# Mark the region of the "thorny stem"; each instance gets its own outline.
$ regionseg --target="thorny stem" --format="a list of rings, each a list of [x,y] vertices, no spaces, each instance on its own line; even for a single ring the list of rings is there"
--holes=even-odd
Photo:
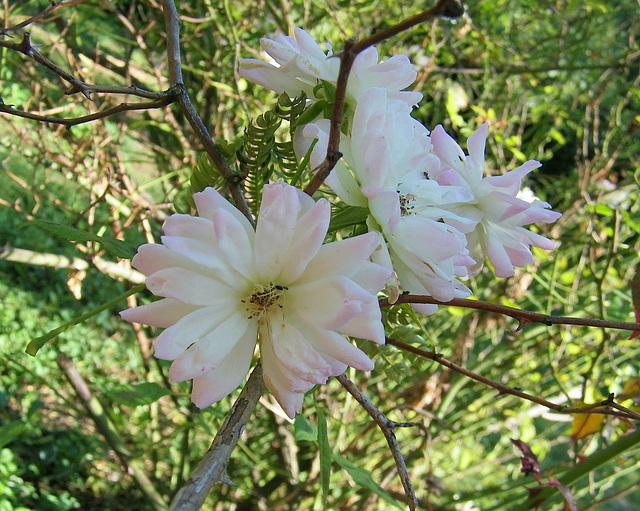
[[[336,86],[336,91],[331,119],[326,158],[317,168],[313,170],[314,175],[312,180],[304,191],[310,196],[314,194],[330,173],[342,156],[339,149],[341,129],[345,106],[347,85],[350,72],[357,55],[369,47],[379,43],[425,21],[438,17],[448,17],[453,18],[461,16],[464,10],[457,0],[439,0],[435,6],[408,18],[395,25],[379,31],[371,36],[356,42],[351,41],[346,43],[341,55],[337,55],[340,59],[340,66]]]
[[[415,510],[419,505],[406,465],[404,458],[401,452],[399,444],[395,435],[395,428],[411,426],[416,425],[412,423],[397,423],[389,419],[377,408],[371,402],[357,387],[348,377],[343,374],[336,377],[343,386],[367,412],[380,428],[386,439],[395,462],[406,496],[408,505],[411,510]]]
[[[573,325],[591,327],[609,328],[623,330],[640,331],[640,323],[625,322],[551,315],[533,312],[484,301],[465,299],[456,299],[446,302],[437,300],[430,296],[405,294],[400,296],[394,304],[390,304],[386,298],[380,301],[381,308],[396,304],[411,303],[433,304],[445,306],[459,307],[487,311],[509,316],[519,321],[518,331],[530,324],[539,323],[546,326],[561,325]]]
[[[262,375],[262,368],[259,363],[254,369],[246,384],[223,423],[213,441],[211,446],[187,482],[176,494],[171,504],[170,511],[196,511],[200,509],[213,485],[217,482],[230,482],[226,474],[226,467],[247,422],[252,415],[264,389],[264,383]]]
[[[626,408],[614,402],[614,395],[610,394],[606,400],[582,407],[572,407],[556,404],[549,401],[497,382],[473,372],[446,359],[441,355],[435,352],[426,351],[390,338],[386,338],[386,343],[408,352],[433,361],[463,375],[480,382],[497,390],[502,394],[506,394],[513,395],[540,405],[563,414],[589,414],[594,413],[614,416],[627,419],[636,420],[640,420],[640,414]]]

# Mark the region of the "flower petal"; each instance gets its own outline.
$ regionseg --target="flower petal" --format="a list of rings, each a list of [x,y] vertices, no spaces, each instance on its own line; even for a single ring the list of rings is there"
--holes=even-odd
[[[202,337],[176,358],[170,368],[169,377],[172,382],[178,382],[198,377],[219,366],[225,358],[249,330],[253,330],[253,339],[257,339],[256,330],[256,323],[248,320],[242,313],[236,312],[229,318],[221,323],[213,330]]]
[[[291,186],[282,184],[274,184],[264,186],[261,207],[255,237],[254,249],[257,278],[264,281],[275,281],[282,270],[295,230],[297,220],[302,207],[295,188]]]
[[[351,343],[346,337],[334,331],[321,328],[316,325],[301,318],[294,318],[291,321],[313,348],[322,354],[327,355],[341,363],[348,365],[359,370],[370,371],[374,368],[374,364],[368,356],[358,348]],[[344,370],[333,375],[341,374]]]
[[[216,306],[202,307],[187,315],[165,330],[157,337],[154,343],[154,355],[160,360],[174,360],[179,356],[192,344],[218,327],[232,316],[236,309],[235,303],[222,303]]]
[[[380,239],[376,233],[365,234],[326,244],[320,247],[316,256],[308,265],[303,275],[298,279],[297,283],[302,284],[325,278],[334,275],[343,275],[350,278],[378,247]],[[382,285],[374,292],[376,293],[381,289]]]
[[[292,390],[292,384],[282,372],[275,354],[273,340],[271,336],[269,328],[263,328],[261,336],[260,351],[263,368],[263,377],[266,385],[285,412],[290,418],[294,418],[296,413],[300,412],[304,398],[305,391],[313,387],[311,384],[306,390]]]
[[[335,276],[289,288],[286,297],[286,310],[291,312],[325,329],[336,330],[343,326],[362,311],[363,304],[377,301],[376,297],[363,289],[348,278],[340,276]]]
[[[249,369],[255,347],[255,332],[249,329],[244,335],[219,366],[198,377],[193,379],[192,402],[200,409],[207,407],[219,401],[228,395],[242,383]]]
[[[185,316],[201,308],[195,305],[186,304],[171,298],[165,298],[148,304],[142,305],[129,309],[121,311],[120,316],[126,321],[149,325],[154,327],[167,328],[173,325]]]
[[[214,211],[221,208],[232,214],[242,225],[249,236],[253,236],[254,230],[252,225],[236,207],[231,204],[219,193],[211,187],[207,187],[201,192],[195,193],[193,197],[200,217],[212,220]]]
[[[237,298],[240,290],[236,290],[222,282],[203,274],[181,268],[168,268],[154,273],[146,279],[146,285],[151,292],[158,296],[176,299],[184,303],[204,306],[224,303]]]
[[[322,245],[329,226],[331,207],[327,200],[321,198],[313,207],[300,217],[296,224],[291,245],[286,253],[280,282],[285,285],[295,281],[302,275],[309,263],[316,255]]]

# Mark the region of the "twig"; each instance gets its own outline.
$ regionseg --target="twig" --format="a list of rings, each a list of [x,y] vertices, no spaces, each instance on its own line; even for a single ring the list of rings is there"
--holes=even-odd
[[[589,414],[594,413],[614,416],[626,419],[636,420],[640,420],[640,414],[613,402],[614,395],[610,394],[607,400],[582,407],[572,407],[556,404],[549,401],[497,382],[473,372],[446,359],[441,355],[435,352],[426,351],[390,338],[386,338],[387,343],[403,350],[433,361],[463,375],[496,389],[502,394],[508,394],[522,398],[563,414]]]
[[[379,410],[370,401],[357,387],[349,378],[342,374],[336,378],[343,386],[358,402],[368,413],[380,428],[386,439],[395,462],[405,493],[408,505],[411,510],[415,510],[419,505],[413,486],[410,479],[404,458],[401,452],[400,447],[395,435],[395,428],[413,426],[413,423],[397,423],[389,419]]]
[[[122,103],[116,106],[91,114],[75,118],[68,119],[45,115],[41,115],[17,109],[10,105],[6,105],[0,100],[0,113],[4,113],[15,116],[41,122],[64,125],[68,129],[77,125],[108,117],[117,113],[125,111],[146,110],[163,107],[173,102],[173,98],[169,96],[165,98],[149,102],[127,103]]]
[[[3,36],[15,31],[19,30],[35,22],[61,8],[72,6],[83,2],[85,0],[71,0],[67,2],[61,1],[63,2],[52,1],[51,5],[43,11],[31,17],[16,25],[2,29],[0,29],[0,36]]]
[[[619,438],[613,443],[603,448],[597,450],[587,458],[564,472],[558,479],[561,484],[568,487],[582,477],[593,472],[607,462],[621,455],[626,451],[636,446],[640,443],[640,430],[637,430]],[[530,493],[527,499],[519,505],[515,505],[515,502],[506,502],[507,508],[513,511],[527,511],[533,508],[534,502],[538,503],[539,509],[550,509],[548,504],[540,506],[545,500],[552,497],[556,492],[556,487],[550,486],[544,488],[532,498]]]
[[[104,409],[98,400],[91,392],[86,382],[78,372],[70,357],[62,352],[58,352],[57,363],[71,385],[87,411],[89,416],[107,443],[116,454],[122,464],[156,511],[167,511],[167,506],[151,481],[147,476],[142,463],[135,459],[109,419]]]
[[[20,43],[12,43],[4,41],[0,41],[0,47],[4,47],[21,53],[32,58],[41,65],[72,85],[71,89],[66,93],[72,93],[78,91],[82,92],[87,99],[91,99],[89,94],[84,91],[84,82],[69,73],[45,57],[31,44],[30,33],[25,32]]]
[[[379,43],[425,21],[438,17],[449,17],[453,18],[461,16],[464,10],[457,0],[438,0],[437,4],[431,8],[408,18],[395,25],[379,31],[371,36],[356,42],[347,42],[341,54],[337,55],[340,59],[340,66],[337,81],[328,142],[326,158],[317,168],[313,170],[314,174],[312,180],[303,191],[312,196],[328,176],[342,155],[339,150],[340,137],[345,105],[348,78],[353,64],[357,55],[369,47]]]
[[[251,223],[255,228],[255,222],[247,204],[240,185],[242,181],[241,177],[234,173],[213,140],[202,120],[196,111],[190,99],[182,80],[181,61],[179,43],[179,30],[180,22],[174,0],[162,0],[167,36],[167,53],[170,83],[177,91],[176,99],[179,106],[216,168],[224,178],[230,193],[237,207]]]
[[[170,89],[160,92],[150,91],[134,86],[121,86],[89,84],[72,75],[54,63],[43,55],[31,44],[30,33],[25,31],[22,40],[18,43],[13,43],[6,41],[0,41],[0,46],[23,54],[34,59],[37,62],[42,65],[61,78],[71,84],[71,87],[64,93],[69,95],[81,92],[87,99],[91,99],[90,95],[94,93],[131,95],[147,99],[173,99],[175,92]]]
[[[183,487],[179,489],[170,506],[170,511],[196,511],[200,509],[213,485],[217,482],[229,482],[226,473],[226,468],[233,451],[264,390],[264,383],[262,375],[262,368],[259,363],[254,369],[246,384],[232,408],[226,417],[211,446],[192,475]]]
[[[467,299],[454,299],[448,302],[439,301],[430,296],[405,294],[400,296],[394,304],[415,303],[432,304],[481,310],[509,316],[517,320],[519,324],[516,331],[519,331],[530,324],[539,323],[546,326],[561,325],[573,325],[590,327],[609,328],[623,330],[640,331],[640,323],[613,321],[595,319],[560,316],[556,316],[533,312],[493,303]],[[380,302],[381,307],[387,307],[392,305],[385,299]]]

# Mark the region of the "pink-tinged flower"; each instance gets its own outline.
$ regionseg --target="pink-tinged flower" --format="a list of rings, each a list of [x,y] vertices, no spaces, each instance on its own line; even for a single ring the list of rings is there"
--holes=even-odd
[[[168,374],[172,382],[193,379],[192,401],[202,409],[225,397],[242,382],[250,366],[255,347],[259,342],[265,383],[287,414],[292,417],[301,409],[304,393],[317,384],[324,384],[329,377],[343,373],[348,365],[366,371],[373,369],[373,362],[345,337],[352,336],[384,344],[384,333],[377,296],[391,272],[368,260],[379,244],[377,234],[371,233],[323,245],[330,219],[330,204],[324,199],[316,202],[296,188],[285,184],[265,185],[256,231],[244,217],[216,191],[210,188],[194,195],[199,217],[176,213],[166,220],[161,244],[142,245],[133,260],[133,265],[147,276],[146,285],[161,300],[121,312],[124,320],[165,328],[154,342],[155,357],[174,361]]]
[[[503,175],[484,177],[484,155],[488,124],[485,123],[469,137],[467,144],[469,155],[465,154],[458,144],[444,130],[442,126],[437,126],[431,134],[433,150],[440,160],[440,165],[429,169],[429,177],[442,184],[459,186],[467,189],[474,198],[471,202],[448,205],[452,212],[477,222],[476,228],[467,234],[471,256],[478,262],[470,268],[474,272],[480,271],[485,257],[489,259],[498,277],[508,277],[514,274],[514,266],[523,267],[533,262],[530,246],[535,246],[548,250],[556,248],[558,243],[522,227],[537,222],[552,223],[560,217],[560,213],[552,211],[548,203],[537,200],[530,202],[517,197],[522,187],[522,180],[529,173],[540,166],[539,162],[530,160]]]
[[[326,182],[346,204],[368,207],[370,214],[368,223],[371,230],[380,231],[388,243],[391,260],[403,290],[416,294],[429,294],[442,301],[468,296],[470,292],[456,277],[468,276],[467,265],[474,263],[465,247],[467,242],[463,233],[473,230],[476,223],[451,211],[448,207],[449,202],[460,203],[474,198],[464,187],[446,186],[425,177],[428,169],[440,164],[432,153],[429,131],[410,115],[411,109],[402,102],[390,97],[384,88],[371,88],[362,95],[356,107],[349,137],[345,137],[340,147],[347,165],[338,164]],[[311,154],[311,166],[319,165],[326,153],[329,124],[325,119],[301,128],[296,134],[296,151],[301,155],[306,153],[313,139],[318,140]],[[414,307],[421,312],[432,313],[436,307],[418,305]],[[442,223],[445,218],[450,224]]]
[[[274,60],[277,66],[258,59],[243,59],[240,64],[240,74],[245,78],[277,92],[285,92],[292,96],[297,96],[303,90],[309,98],[313,98],[316,85],[322,80],[335,84],[337,80],[340,63],[338,58],[330,58],[332,54],[331,46],[327,44],[328,50],[326,54],[310,35],[301,28],[296,28],[293,36],[278,35],[275,40],[265,38],[261,39],[262,49]],[[380,63],[376,47],[370,47],[359,54],[354,62],[347,86],[347,96],[357,100],[364,91],[372,87],[386,88],[391,96],[401,100],[410,106],[416,105],[422,98],[422,93],[403,90],[414,82],[417,75],[406,55],[396,55]]]

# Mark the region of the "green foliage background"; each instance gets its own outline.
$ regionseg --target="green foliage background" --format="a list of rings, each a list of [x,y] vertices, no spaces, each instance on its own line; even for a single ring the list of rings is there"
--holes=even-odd
[[[527,184],[565,216],[543,233],[563,242],[553,254],[536,252],[537,263],[506,280],[495,280],[488,270],[470,283],[476,298],[551,314],[633,321],[629,283],[638,264],[638,173],[640,166],[640,7],[632,1],[572,0],[470,0],[463,19],[426,24],[384,43],[379,54],[406,53],[419,71],[416,87],[426,96],[414,115],[430,128],[440,123],[462,142],[485,120],[491,123],[487,158],[497,174],[533,158],[545,164]],[[128,286],[90,267],[81,282],[82,297],[71,294],[67,270],[0,260],[0,510],[150,509],[94,426],[55,362],[59,350],[69,355],[162,495],[169,499],[201,458],[231,405],[229,399],[201,412],[190,406],[188,384],[167,384],[168,363],[144,359],[135,331],[116,316],[124,302],[67,331],[32,358],[23,353],[28,341],[122,294]],[[102,236],[121,236],[134,247],[159,234],[162,219],[176,208],[189,209],[186,191],[194,169],[208,166],[198,142],[176,107],[120,115],[67,129],[0,114],[0,244],[43,254],[117,261],[93,241],[69,243],[29,224],[34,219],[58,222]],[[598,433],[573,441],[570,418],[496,392],[457,373],[393,348],[360,344],[377,362],[372,374],[348,374],[392,420],[418,422],[421,426],[396,431],[419,497],[431,509],[514,509],[525,502],[533,482],[520,474],[520,462],[509,438],[525,440],[540,459],[544,476],[559,477],[579,460],[615,442],[631,425],[607,417]],[[334,381],[308,395],[303,412],[292,425],[260,404],[229,466],[228,475],[237,486],[216,485],[205,509],[387,509],[404,504],[402,490],[383,436],[338,382]],[[238,60],[258,54],[259,40],[300,26],[338,51],[347,39],[365,36],[428,6],[390,1],[197,1],[180,2],[184,81],[197,110],[231,160],[252,120],[274,107],[278,96],[238,77]],[[444,307],[433,317],[418,317],[403,305],[385,312],[390,336],[439,353],[474,372],[555,402],[600,401],[639,377],[639,343],[623,332],[581,328],[530,326],[516,334],[514,322],[498,316]],[[84,2],[60,10],[28,27],[41,52],[85,82],[163,90],[168,87],[162,10],[154,0]],[[65,96],[62,80],[22,55],[0,48],[0,96],[16,108],[70,118],[126,100],[108,95]],[[571,486],[582,509],[631,510],[639,499],[640,448],[636,445]],[[5,2],[0,17],[9,27],[48,7],[48,2]],[[271,174],[288,162],[286,177],[295,174],[285,146],[279,146],[253,170],[238,162],[237,171]],[[151,388],[132,385],[154,383],[155,401],[136,401]],[[559,495],[545,504],[546,509],[563,509]],[[279,144],[287,138],[285,122],[274,135]],[[331,469],[327,486],[323,479],[328,460]]]

